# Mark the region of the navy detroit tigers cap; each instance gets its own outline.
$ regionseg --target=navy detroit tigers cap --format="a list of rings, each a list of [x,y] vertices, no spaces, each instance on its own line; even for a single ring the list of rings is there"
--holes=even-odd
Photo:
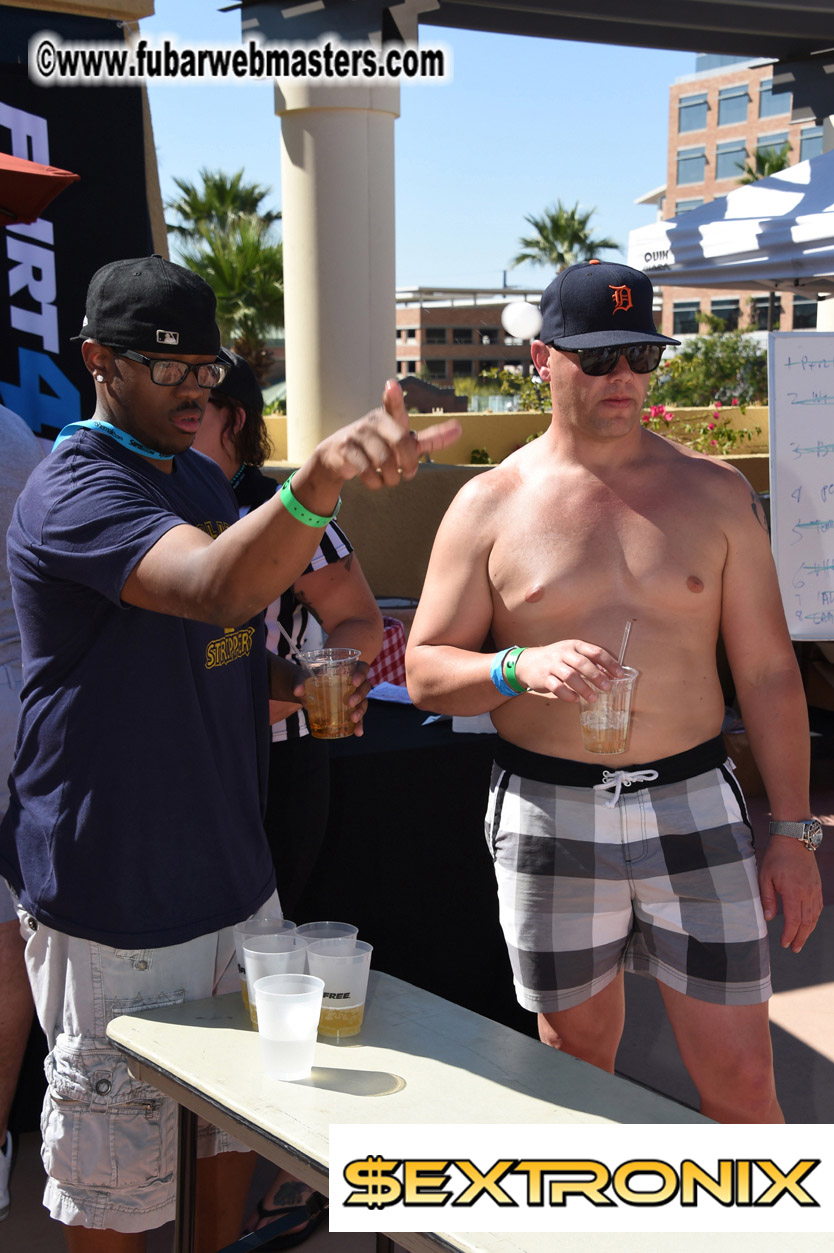
[[[95,273],[89,283],[84,321],[77,339],[90,339],[104,345],[154,353],[171,351],[172,355],[216,355],[220,348],[220,335],[215,321],[216,299],[210,286],[194,272],[155,254],[147,257],[114,261],[103,266]]]
[[[538,338],[545,343],[567,350],[644,343],[677,344],[681,341],[658,334],[653,317],[653,289],[650,279],[642,272],[624,265],[593,260],[576,264],[561,271],[544,292],[541,299],[542,326]]]

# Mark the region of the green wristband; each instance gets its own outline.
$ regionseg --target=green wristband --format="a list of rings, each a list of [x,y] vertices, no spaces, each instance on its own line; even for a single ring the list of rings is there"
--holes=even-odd
[[[523,647],[514,647],[509,651],[505,657],[503,665],[503,670],[506,681],[516,694],[524,694],[528,689],[521,685],[516,675],[516,669],[518,661],[521,655],[526,649]]]
[[[291,481],[297,471],[293,471],[282,484],[279,493],[282,505],[295,519],[307,526],[314,528],[324,528],[336,519],[341,507],[341,496],[337,502],[335,510],[331,516],[324,516],[318,515],[307,509],[300,503],[294,495],[291,488]]]

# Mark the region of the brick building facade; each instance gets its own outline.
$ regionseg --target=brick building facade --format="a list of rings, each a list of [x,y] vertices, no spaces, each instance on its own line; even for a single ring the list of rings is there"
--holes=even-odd
[[[397,291],[396,330],[397,375],[401,377],[420,373],[433,380],[448,380],[463,377],[477,377],[481,370],[490,367],[511,367],[527,374],[531,368],[529,342],[508,336],[501,326],[501,315],[507,301],[525,299],[538,306],[542,290],[524,292],[511,288],[498,288],[494,290],[417,288]]]
[[[772,65],[754,61],[741,61],[701,71],[675,82],[670,88],[667,180],[665,193],[643,197],[643,202],[657,201],[662,219],[674,218],[736,188],[747,164],[754,164],[757,151],[777,151],[790,144],[789,164],[818,155],[822,150],[823,120],[791,122],[792,95],[772,92]],[[769,297],[767,293],[667,287],[662,288],[662,333],[676,336],[698,332],[698,312],[720,316],[728,328],[767,329]],[[806,329],[816,326],[817,304],[816,300],[777,292],[772,329]]]

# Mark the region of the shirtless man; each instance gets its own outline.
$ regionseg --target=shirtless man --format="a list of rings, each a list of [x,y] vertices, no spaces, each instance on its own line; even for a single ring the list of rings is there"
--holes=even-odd
[[[541,1040],[612,1072],[624,1019],[624,969],[655,977],[704,1114],[720,1122],[783,1122],[774,1086],[767,1003],[770,987],[766,925],[782,899],[782,946],[800,952],[822,908],[819,874],[810,846],[820,835],[809,815],[809,735],[803,690],[786,626],[761,505],[744,478],[729,467],[646,430],[640,419],[650,374],[668,342],[653,326],[651,284],[644,274],[621,265],[589,262],[563,270],[542,296],[542,337],[532,343],[532,361],[551,389],[553,418],[546,433],[461,490],[439,529],[407,651],[408,688],[417,705],[455,715],[490,713],[500,736],[485,827],[497,874],[500,912],[519,1002],[537,1013]],[[746,728],[765,783],[775,827],[758,876],[745,807],[719,738],[725,706],[715,662],[719,630],[723,638]],[[621,671],[615,658],[627,620],[634,619],[627,659],[639,672],[626,753],[601,757],[582,748],[579,696],[594,700]]]

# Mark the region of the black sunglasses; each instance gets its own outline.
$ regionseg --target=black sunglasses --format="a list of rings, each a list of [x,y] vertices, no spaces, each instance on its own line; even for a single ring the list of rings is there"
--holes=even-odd
[[[665,345],[654,343],[644,343],[625,346],[607,346],[583,349],[565,349],[556,344],[550,345],[561,352],[573,352],[579,357],[580,366],[584,374],[592,376],[603,376],[613,371],[617,365],[621,355],[624,355],[633,373],[642,374],[653,372],[658,366],[662,357]]]
[[[135,351],[112,348],[115,355],[143,364],[149,368],[152,382],[161,386],[179,386],[193,370],[199,387],[206,390],[218,387],[224,381],[229,369],[229,365],[219,360],[212,362],[193,365],[177,360],[152,359]]]

